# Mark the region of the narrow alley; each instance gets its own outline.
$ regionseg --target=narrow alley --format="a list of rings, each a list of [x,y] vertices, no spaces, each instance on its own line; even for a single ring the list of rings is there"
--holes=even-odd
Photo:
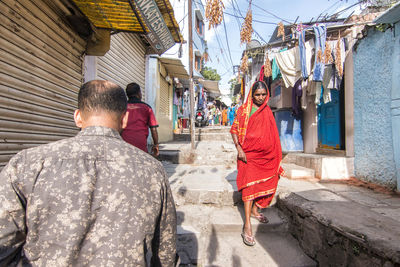
[[[332,182],[317,179],[311,170],[287,161],[293,161],[286,157],[283,164],[291,178],[283,177],[279,180],[278,192],[271,207],[263,211],[270,222],[264,225],[253,218],[255,237],[257,243],[255,247],[248,247],[243,244],[240,234],[242,230],[244,215],[240,192],[236,189],[236,150],[232,142],[228,127],[205,127],[196,129],[196,149],[194,154],[190,153],[190,140],[188,131],[174,137],[177,141],[161,144],[161,157],[169,179],[177,207],[178,223],[178,251],[182,266],[315,266],[381,266],[396,266],[390,263],[399,263],[400,229],[400,196],[381,193],[362,187],[353,186],[343,182]]]

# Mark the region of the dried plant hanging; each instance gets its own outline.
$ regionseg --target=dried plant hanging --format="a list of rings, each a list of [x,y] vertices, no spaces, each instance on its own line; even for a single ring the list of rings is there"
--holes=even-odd
[[[206,5],[205,16],[209,23],[209,30],[212,27],[216,28],[215,27],[221,24],[223,17],[224,4],[223,4],[222,0],[207,0]]]
[[[248,69],[248,57],[246,53],[245,53],[242,59],[241,63],[240,70],[242,73],[246,73]]]
[[[339,33],[338,40],[336,44],[335,57],[335,65],[339,75],[341,78],[343,75],[343,68],[341,62],[341,42],[340,31]]]
[[[321,49],[319,48],[318,47],[317,54],[317,61],[315,62],[319,63],[323,63],[324,62],[323,58],[323,54]]]
[[[282,41],[285,41],[285,31],[284,26],[282,22],[281,21],[278,25],[278,30],[277,37],[283,36],[282,37]]]
[[[324,58],[324,62],[325,64],[329,64],[333,62],[332,53],[332,52],[329,42],[327,41],[325,45]]]
[[[209,60],[209,56],[207,51],[205,51],[202,57],[202,58],[206,64]]]
[[[264,71],[264,75],[265,77],[269,77],[272,76],[272,72],[271,63],[269,59],[268,52],[268,50],[265,54]]]
[[[240,34],[240,38],[241,44],[245,43],[249,43],[251,41],[251,37],[253,32],[252,23],[252,17],[251,4],[251,0],[249,3],[249,8],[246,15],[244,22],[243,22]]]

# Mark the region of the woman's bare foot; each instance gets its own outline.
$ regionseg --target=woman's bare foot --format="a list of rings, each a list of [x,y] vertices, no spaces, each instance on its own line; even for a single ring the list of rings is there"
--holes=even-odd
[[[254,205],[251,212],[251,217],[253,217],[259,221],[259,222],[263,223],[267,223],[270,221],[261,213],[259,213],[258,208],[256,205]]]

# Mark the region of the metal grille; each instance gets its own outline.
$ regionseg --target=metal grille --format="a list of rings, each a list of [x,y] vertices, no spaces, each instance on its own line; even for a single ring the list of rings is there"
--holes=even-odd
[[[160,103],[159,110],[161,114],[168,116],[170,115],[170,106],[169,85],[167,81],[160,75]]]
[[[82,60],[81,56],[85,50],[86,42],[67,26],[64,12],[65,8],[60,2],[52,3],[51,7],[43,1],[39,0],[25,1],[5,0],[0,2],[0,111],[0,169],[6,164],[11,157],[22,149],[28,148],[76,135],[78,129],[74,126],[73,113],[76,107],[77,93],[82,82]]]
[[[137,34],[129,33],[120,33],[112,35],[110,49],[104,56],[98,58],[98,70],[97,72],[98,78],[112,81],[124,88],[124,90],[129,83],[135,82],[140,85],[142,93],[142,100],[145,100],[145,47],[139,36]]]

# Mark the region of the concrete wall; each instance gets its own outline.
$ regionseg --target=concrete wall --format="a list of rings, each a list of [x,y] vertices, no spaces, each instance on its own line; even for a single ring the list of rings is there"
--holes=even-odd
[[[315,95],[310,95],[312,96],[307,96],[307,108],[304,110],[303,115],[303,133],[304,149],[304,153],[316,153],[316,149],[318,146],[318,130],[317,113],[317,109],[315,103]]]
[[[391,106],[392,110],[392,130],[393,138],[394,156],[396,164],[397,174],[397,190],[400,191],[400,32],[400,22],[395,23],[395,31],[396,35],[394,41],[394,48],[392,60],[393,64],[392,81],[392,102]]]
[[[392,71],[393,63],[392,59],[394,46],[393,31],[389,30],[385,32],[381,32],[373,28],[369,28],[367,37],[360,41],[354,52],[354,140],[355,166],[355,174],[357,178],[394,188],[396,185],[396,170],[394,156],[392,133],[391,110]]]
[[[160,71],[165,77],[167,74],[165,69],[161,64],[156,56],[147,56],[146,61],[146,97],[145,102],[151,106],[156,117],[159,127],[157,128],[159,140],[159,142],[167,142],[173,140],[173,132],[172,109],[172,102],[173,88],[171,84],[169,86],[169,91],[168,91],[170,98],[169,102],[170,110],[170,114],[163,114],[160,110],[160,79],[163,77],[160,77]],[[148,143],[151,144],[152,142],[151,134],[149,134]]]
[[[345,108],[344,112],[345,120],[345,148],[347,157],[354,157],[354,66],[353,51],[351,50],[348,54],[345,60],[344,71],[345,69],[345,98],[344,102]]]

